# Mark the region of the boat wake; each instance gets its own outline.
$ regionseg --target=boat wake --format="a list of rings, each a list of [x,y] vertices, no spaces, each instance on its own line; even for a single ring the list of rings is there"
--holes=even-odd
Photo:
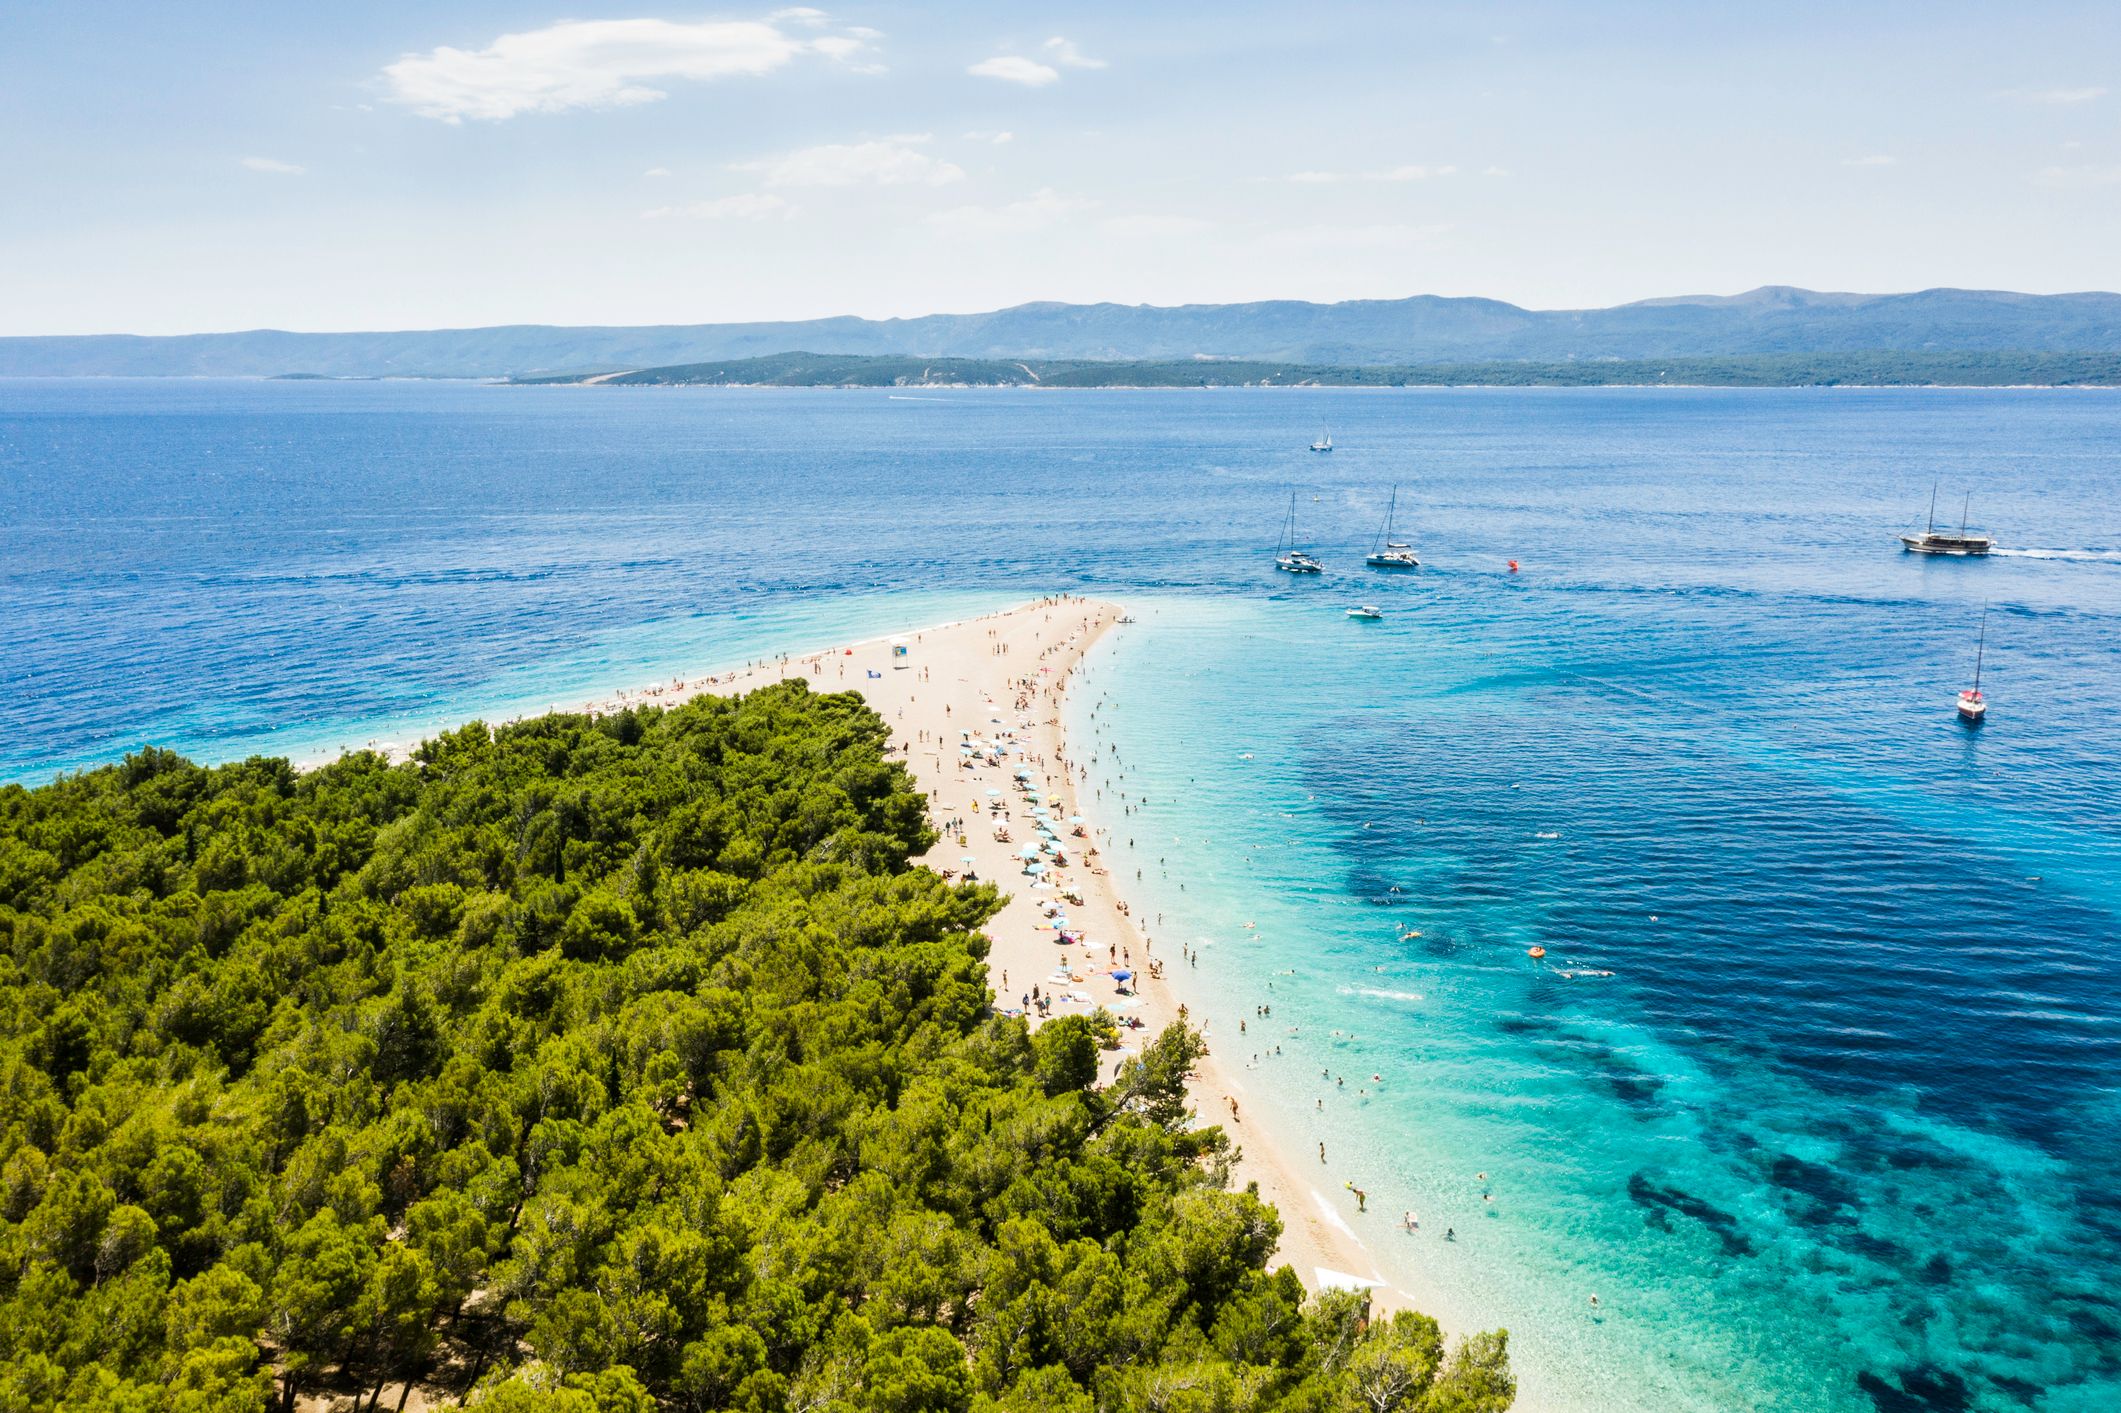
[[[1343,988],[1342,994],[1351,994],[1377,999],[1410,1002],[1419,1002],[1425,999],[1421,993],[1375,988],[1360,987],[1356,988]]]
[[[1990,551],[1991,557],[2018,557],[2041,560],[2096,563],[2121,563],[2121,549],[2101,549],[2089,548],[2067,549],[2035,548],[1998,548]]]

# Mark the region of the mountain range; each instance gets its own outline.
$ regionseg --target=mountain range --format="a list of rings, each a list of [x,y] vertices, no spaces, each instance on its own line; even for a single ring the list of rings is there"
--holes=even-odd
[[[522,325],[423,331],[316,333],[263,330],[169,336],[65,335],[0,337],[0,376],[134,376],[528,377],[661,367],[795,351],[835,355],[1106,360],[1240,359],[1355,366],[1897,352],[2121,353],[2121,294],[2098,292],[2044,295],[1942,288],[1899,294],[1827,293],[1774,285],[1734,296],[1683,296],[1584,310],[1532,310],[1492,299],[1431,296],[1325,304],[1291,301],[1171,306],[1035,303],[989,312],[878,320],[842,317],[804,321],[616,327]]]

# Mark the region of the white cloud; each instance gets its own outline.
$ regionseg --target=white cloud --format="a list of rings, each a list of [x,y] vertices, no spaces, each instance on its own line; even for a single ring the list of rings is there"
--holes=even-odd
[[[1139,214],[1106,218],[1097,224],[1103,234],[1116,239],[1137,239],[1148,240],[1194,236],[1212,229],[1213,223],[1199,218],[1171,215]]]
[[[850,144],[829,144],[794,151],[775,158],[733,164],[733,170],[761,173],[768,186],[837,187],[868,185],[944,185],[964,179],[963,168],[920,151],[916,145],[928,141],[926,134],[914,134]]]
[[[1871,154],[1843,158],[1841,165],[1848,167],[1882,167],[1896,165],[1897,158],[1888,154]]]
[[[259,156],[247,156],[240,159],[240,165],[253,172],[275,175],[303,175],[307,169],[302,165]]]
[[[791,33],[784,25],[811,28],[810,11],[783,11],[768,20],[677,22],[648,18],[559,22],[541,29],[501,35],[484,49],[466,50],[443,45],[425,54],[408,54],[382,70],[390,99],[418,114],[452,123],[468,119],[497,121],[523,114],[638,105],[667,97],[666,84],[768,74],[809,53],[849,63],[869,51],[867,39],[849,34],[808,36]]]
[[[671,170],[666,167],[657,166],[648,169],[641,174],[646,178],[666,178],[672,175]]]
[[[1046,227],[1065,217],[1093,209],[1097,202],[1061,195],[1049,189],[1043,189],[1026,198],[999,206],[968,205],[937,212],[927,218],[930,225],[949,234],[980,238],[1027,233]]]
[[[1417,247],[1430,245],[1452,228],[1446,224],[1415,225],[1378,224],[1363,226],[1317,225],[1266,232],[1259,241],[1267,249],[1279,251],[1312,251]]]
[[[2080,86],[2036,90],[2010,89],[2001,91],[2000,96],[2026,102],[2053,105],[2073,105],[2094,101],[2105,96],[2109,90],[2103,86]]]
[[[1454,175],[1458,170],[1453,164],[1433,167],[1422,165],[1403,165],[1390,168],[1361,171],[1314,170],[1291,173],[1287,179],[1292,182],[1307,184],[1335,184],[1349,182],[1391,183],[1416,181]]]
[[[769,193],[740,193],[719,198],[692,202],[681,206],[653,208],[642,213],[643,219],[658,219],[674,215],[710,220],[739,219],[743,220],[786,219],[793,217],[798,209],[780,196]]]
[[[1508,168],[1497,165],[1491,165],[1484,169],[1483,175],[1490,177],[1506,177],[1511,174]]]
[[[971,65],[967,71],[971,75],[999,79],[1029,86],[1042,86],[1056,82],[1060,77],[1058,70],[1050,66],[1024,57],[1011,55],[994,57]]]
[[[2040,186],[2059,189],[2097,187],[2121,185],[2121,165],[2048,166],[2035,173],[2033,181]]]
[[[1102,69],[1108,66],[1105,60],[1090,57],[1082,52],[1074,42],[1058,35],[1047,40],[1044,47],[1053,57],[1055,62],[1066,67],[1089,69]]]
[[[986,143],[994,145],[1004,145],[1014,141],[1015,133],[1006,130],[996,131],[974,130],[963,134],[964,140]]]

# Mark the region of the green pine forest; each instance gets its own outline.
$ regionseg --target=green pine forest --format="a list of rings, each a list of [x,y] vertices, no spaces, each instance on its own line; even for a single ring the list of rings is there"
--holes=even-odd
[[[1268,1268],[1280,1223],[1255,1194],[1228,1188],[1229,1138],[1189,1114],[1184,1084],[1202,1041],[1176,1026],[1114,1071],[1109,1017],[1056,1019],[1035,1032],[989,1009],[981,930],[999,895],[910,865],[932,840],[921,797],[861,699],[792,682],[735,699],[450,732],[398,765],[361,753],[307,774],[268,758],[208,769],[158,749],[36,789],[0,788],[0,1413],[103,1409],[195,1413],[452,1405],[558,1413],[731,1409],[762,1413],[1333,1410],[1494,1413],[1514,1395],[1502,1332],[1446,1344],[1425,1316],[1369,1317],[1359,1296],[1307,1297],[1292,1270]]]

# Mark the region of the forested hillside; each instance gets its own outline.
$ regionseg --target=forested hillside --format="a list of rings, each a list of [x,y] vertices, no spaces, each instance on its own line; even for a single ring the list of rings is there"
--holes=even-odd
[[[836,356],[1182,362],[1196,357],[1341,366],[1635,360],[1879,353],[2111,354],[2121,352],[2121,294],[2096,292],[2044,295],[1957,289],[1858,295],[1766,286],[1734,297],[1686,296],[1591,309],[1529,309],[1495,299],[1432,296],[1319,303],[1296,300],[1169,306],[1037,302],[984,312],[875,320],[841,317],[793,321],[624,327],[520,325],[462,329],[322,333],[270,330],[149,337],[115,334],[0,337],[0,376],[266,376],[299,373],[333,376],[496,377],[591,373],[777,355],[796,348]]]
[[[1307,1300],[1290,1270],[1266,1271],[1279,1223],[1254,1196],[1224,1190],[1225,1136],[1187,1116],[1182,1085],[1199,1040],[1175,1027],[1113,1077],[1093,1021],[1026,1027],[988,1011],[979,932],[997,896],[908,865],[929,840],[921,800],[862,702],[793,685],[603,719],[562,716],[439,737],[402,766],[363,754],[303,776],[278,759],[205,769],[158,750],[38,790],[0,789],[0,1409],[256,1410],[329,1394],[344,1407],[400,1406],[408,1389],[501,1410],[1422,1410],[1501,1410],[1512,1396],[1501,1335],[1478,1336],[1446,1359],[1433,1323],[1411,1314],[1365,1324],[1353,1295]]]
[[[1748,357],[1360,366],[1209,360],[1174,362],[1107,362],[840,356],[793,352],[766,357],[634,370],[626,373],[517,379],[525,385],[593,383],[598,386],[755,386],[810,387],[979,386],[1090,388],[1533,386],[1560,387],[1676,385],[1742,387],[1843,386],[2121,386],[2121,354],[1955,353],[1880,352],[1838,355],[1783,355]]]

